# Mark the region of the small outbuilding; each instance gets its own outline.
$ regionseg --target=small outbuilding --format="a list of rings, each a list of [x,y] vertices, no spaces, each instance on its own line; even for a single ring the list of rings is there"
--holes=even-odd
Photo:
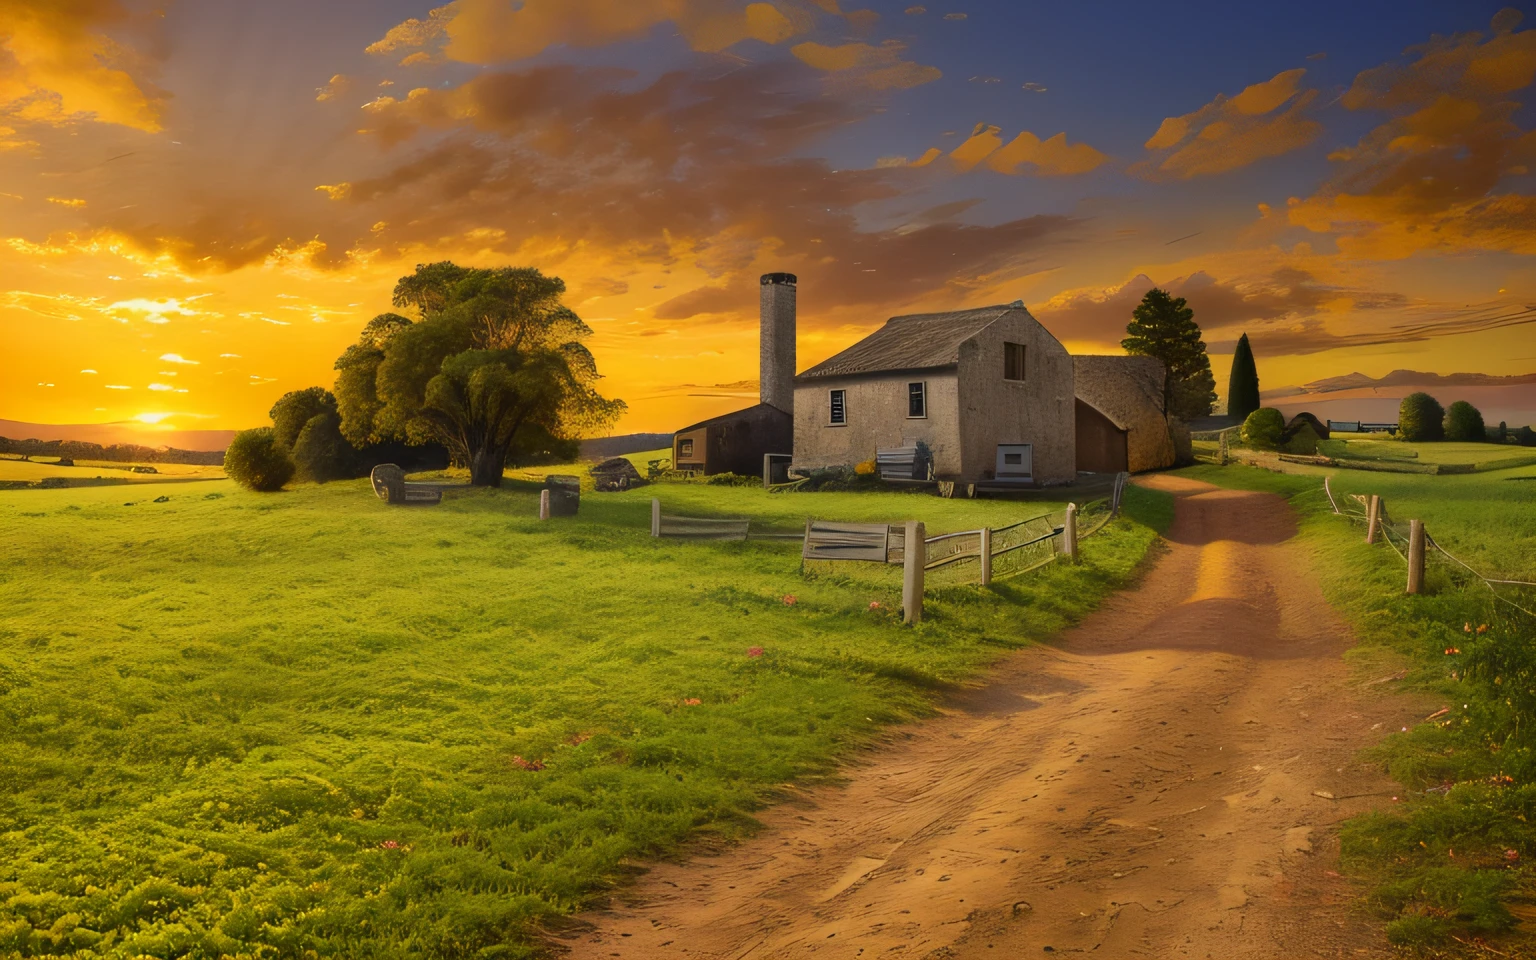
[[[760,277],[760,404],[705,420],[677,431],[673,438],[672,462],[675,469],[706,474],[732,473],[748,476],[763,476],[768,455],[786,456],[792,451],[796,322],[797,276],[787,273],[770,273]]]
[[[1141,356],[1086,356],[1073,356],[1076,421],[1077,471],[1098,473],[1139,472],[1174,466],[1178,455],[1164,406],[1165,367],[1158,358]]]
[[[793,415],[767,403],[760,403],[751,407],[712,418],[683,428],[674,435],[673,464],[675,469],[711,475],[723,473],[757,476],[762,474],[765,453],[785,453],[793,448]]]

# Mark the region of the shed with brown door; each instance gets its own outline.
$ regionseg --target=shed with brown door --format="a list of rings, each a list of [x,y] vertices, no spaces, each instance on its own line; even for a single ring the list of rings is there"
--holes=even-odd
[[[1139,356],[1089,356],[1073,356],[1076,409],[1077,471],[1098,473],[1139,472],[1173,466],[1178,456],[1164,409],[1163,395],[1165,368],[1158,358]]]

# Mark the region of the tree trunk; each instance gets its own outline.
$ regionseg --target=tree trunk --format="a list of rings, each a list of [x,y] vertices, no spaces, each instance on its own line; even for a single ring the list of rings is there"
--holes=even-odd
[[[476,486],[499,488],[502,481],[506,453],[503,448],[492,446],[484,446],[471,451],[470,462],[471,485]]]

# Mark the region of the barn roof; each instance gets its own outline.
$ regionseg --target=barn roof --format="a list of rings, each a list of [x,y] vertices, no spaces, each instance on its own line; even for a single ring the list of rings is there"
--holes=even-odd
[[[1030,316],[1021,304],[1005,304],[964,310],[892,317],[878,330],[844,350],[799,374],[797,380],[824,377],[836,377],[881,372],[939,368],[958,364],[960,344],[1014,310]]]
[[[1155,357],[1078,355],[1073,357],[1075,393],[1077,397],[1092,406],[1121,429],[1128,430],[1145,418],[1154,417],[1160,422],[1163,418],[1163,391],[1165,372],[1164,364]]]
[[[770,404],[760,403],[752,406],[713,417],[676,430],[674,434],[686,433],[720,423],[748,419],[752,420],[767,419],[792,419],[791,415]]]

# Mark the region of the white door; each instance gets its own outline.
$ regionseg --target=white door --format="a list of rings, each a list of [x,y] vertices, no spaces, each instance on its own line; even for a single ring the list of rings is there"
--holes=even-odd
[[[995,476],[1000,479],[1008,478],[1019,479],[1032,477],[1032,444],[999,444],[997,451],[997,458]]]

